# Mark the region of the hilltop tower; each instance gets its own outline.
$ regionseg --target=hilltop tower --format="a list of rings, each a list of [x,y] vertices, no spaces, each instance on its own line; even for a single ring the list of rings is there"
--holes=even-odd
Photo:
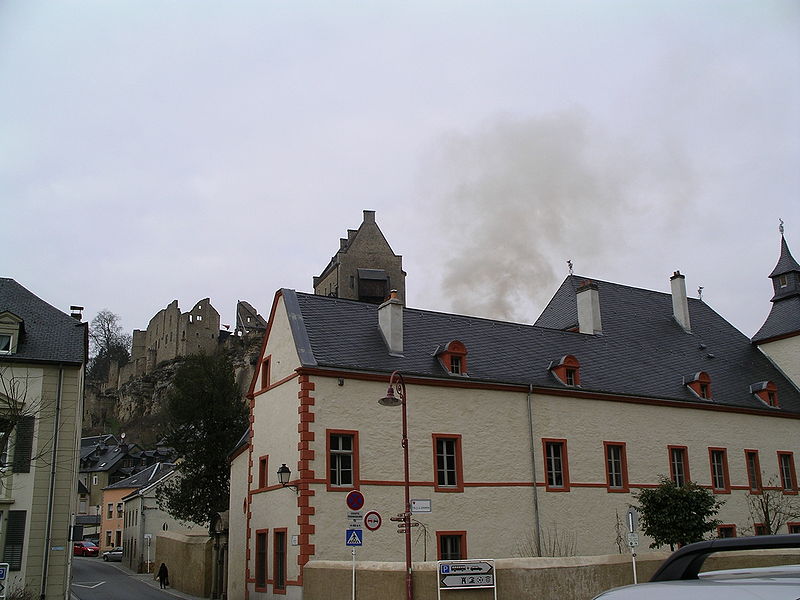
[[[314,294],[380,304],[388,297],[391,290],[397,290],[399,300],[405,304],[405,273],[402,268],[402,256],[395,254],[375,221],[375,211],[363,210],[363,224],[356,230],[348,230],[348,237],[340,239],[340,247],[321,274],[313,279]]]

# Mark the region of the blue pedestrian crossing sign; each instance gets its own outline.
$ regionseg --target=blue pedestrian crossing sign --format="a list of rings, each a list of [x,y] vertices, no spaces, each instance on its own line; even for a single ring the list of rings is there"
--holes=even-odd
[[[363,546],[363,529],[347,529],[346,532],[346,546]]]

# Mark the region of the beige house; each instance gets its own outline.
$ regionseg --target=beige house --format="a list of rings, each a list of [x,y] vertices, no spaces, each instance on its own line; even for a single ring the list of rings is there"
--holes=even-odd
[[[392,519],[404,510],[404,474],[400,408],[381,406],[391,376],[404,384],[407,409],[410,496],[413,501],[412,560],[614,554],[625,548],[623,518],[637,491],[656,485],[661,474],[678,482],[694,480],[725,499],[718,535],[748,535],[760,530],[748,512],[748,496],[770,489],[793,498],[798,492],[795,458],[800,454],[800,390],[791,368],[800,358],[800,270],[783,240],[781,259],[771,276],[779,288],[772,300],[775,314],[767,335],[752,342],[699,299],[687,298],[684,275],[674,273],[664,293],[569,275],[533,326],[408,308],[397,297],[377,305],[282,289],[275,295],[259,364],[250,391],[251,430],[249,438],[233,455],[231,471],[229,599],[302,598],[304,566],[311,560],[351,561],[352,530],[362,531],[356,560],[403,562],[404,540]],[[364,495],[363,516],[373,511],[369,529],[351,515],[345,499],[353,489]],[[281,486],[276,473],[284,464],[291,470],[289,487]],[[800,523],[789,523],[781,531],[800,530]],[[647,552],[649,540],[642,538],[639,552]]]
[[[0,499],[0,550],[3,562],[9,563],[7,593],[25,588],[33,596],[49,600],[68,598],[72,547],[70,533],[77,495],[78,454],[87,344],[87,326],[80,322],[80,307],[70,316],[49,305],[12,279],[0,277],[0,422],[4,425],[0,434],[2,457]]]

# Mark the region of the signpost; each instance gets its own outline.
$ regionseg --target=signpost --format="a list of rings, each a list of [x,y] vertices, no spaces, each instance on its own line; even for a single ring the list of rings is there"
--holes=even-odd
[[[628,528],[628,545],[631,551],[632,558],[633,580],[634,584],[638,583],[637,579],[636,556],[636,548],[639,544],[639,537],[637,532],[639,515],[638,510],[632,506],[627,511],[626,519]]]
[[[492,589],[495,600],[497,595],[494,559],[479,559],[477,560],[463,560],[437,561],[438,579],[438,593],[437,598],[441,599],[441,591],[472,589]]]
[[[356,547],[361,547],[363,544],[363,529],[360,529],[364,523],[363,511],[362,511],[365,501],[363,494],[357,490],[353,490],[347,494],[346,500],[348,525],[346,529],[345,538],[346,546],[351,548],[352,562],[352,580],[351,584],[352,594],[352,600],[356,599]]]

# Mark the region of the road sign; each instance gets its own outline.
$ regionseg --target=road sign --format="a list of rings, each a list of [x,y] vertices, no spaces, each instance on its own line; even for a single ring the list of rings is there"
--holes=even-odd
[[[632,506],[628,508],[626,521],[629,533],[635,533],[638,528],[639,513],[637,509]]]
[[[630,548],[634,548],[638,546],[639,544],[639,535],[636,533],[629,533],[627,537],[628,541],[628,544]]]
[[[347,511],[347,529],[359,529],[362,527],[364,518],[363,511],[359,510],[355,511]]]
[[[411,511],[413,513],[431,513],[431,499],[410,499]]]
[[[363,546],[363,530],[359,529],[347,529],[346,532],[346,546]]]
[[[354,490],[349,492],[346,498],[346,503],[349,508],[354,511],[360,510],[364,505],[364,497],[362,493],[358,490]]]
[[[368,512],[364,518],[364,525],[368,530],[373,531],[379,529],[382,523],[382,519],[379,513],[375,511]]]
[[[6,579],[8,571],[9,565],[8,563],[0,563],[0,581]]]
[[[493,574],[487,574],[485,575],[453,575],[442,577],[441,582],[442,587],[447,588],[468,588],[492,586],[494,583],[494,578]]]
[[[438,561],[439,579],[439,590],[448,589],[494,588],[496,593],[496,584],[494,568],[494,561],[490,559],[484,560]]]

